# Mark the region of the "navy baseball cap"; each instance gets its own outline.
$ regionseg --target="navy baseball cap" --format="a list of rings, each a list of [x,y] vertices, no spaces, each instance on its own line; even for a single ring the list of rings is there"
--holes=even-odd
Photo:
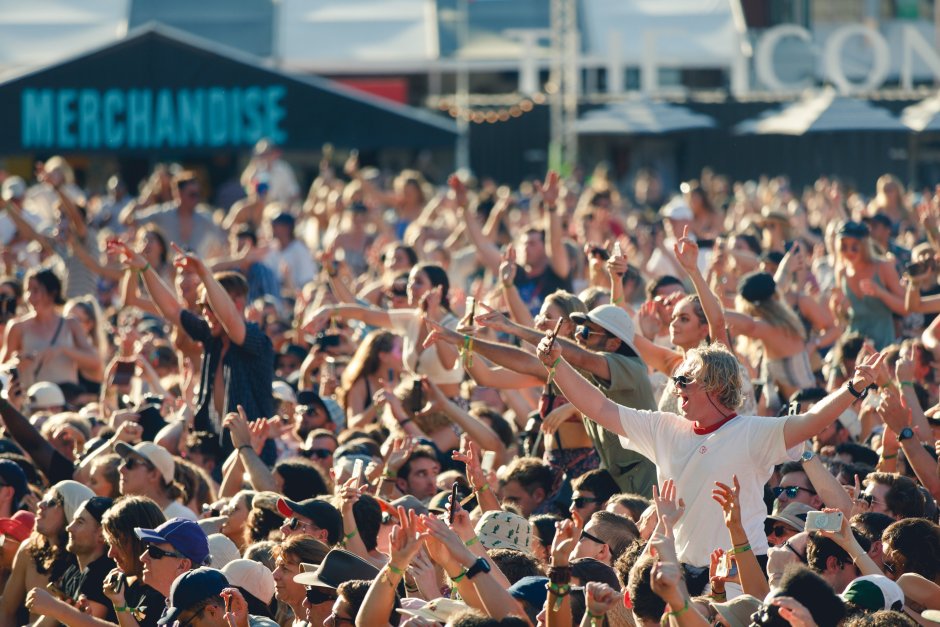
[[[205,567],[201,567],[184,573],[176,578],[172,584],[168,601],[168,608],[162,617],[157,621],[157,625],[164,625],[171,624],[179,619],[180,615],[187,610],[193,608],[209,598],[218,597],[225,588],[230,587],[225,575],[219,570]]]
[[[154,529],[135,528],[134,531],[138,538],[148,543],[167,543],[187,558],[195,565],[202,565],[208,562],[209,552],[208,540],[206,534],[196,522],[180,518],[173,518]]]
[[[21,499],[27,492],[27,481],[26,474],[16,462],[6,459],[0,459],[0,483],[14,488],[14,495],[13,504],[15,509]]]

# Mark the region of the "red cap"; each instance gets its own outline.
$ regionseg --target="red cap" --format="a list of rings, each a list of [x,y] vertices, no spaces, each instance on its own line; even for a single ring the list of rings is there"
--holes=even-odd
[[[35,521],[35,514],[25,511],[18,511],[10,518],[0,519],[0,533],[6,536],[13,538],[19,542],[24,541],[32,533]]]

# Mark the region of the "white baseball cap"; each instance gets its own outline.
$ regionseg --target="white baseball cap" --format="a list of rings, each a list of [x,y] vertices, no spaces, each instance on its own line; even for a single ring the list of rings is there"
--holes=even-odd
[[[226,536],[220,533],[213,533],[207,535],[210,557],[210,567],[221,570],[227,565],[233,561],[240,558],[240,553],[233,541]]]
[[[289,384],[283,381],[276,380],[272,382],[272,396],[276,399],[280,401],[294,403],[296,404],[297,400],[296,394]]]
[[[164,448],[152,442],[141,442],[133,446],[123,442],[118,442],[114,447],[116,453],[123,457],[127,457],[130,455],[136,455],[143,458],[149,462],[159,470],[165,482],[170,483],[174,480],[175,474],[175,462],[171,454]]]
[[[64,407],[66,403],[64,395],[60,388],[57,384],[50,382],[43,381],[32,384],[26,393],[30,404],[30,408],[34,411],[56,407]]]
[[[15,198],[21,198],[25,196],[27,187],[25,182],[20,176],[11,176],[4,180],[1,193],[3,201],[9,201]]]
[[[593,322],[624,342],[634,353],[639,354],[634,343],[635,327],[633,321],[623,308],[610,304],[606,304],[595,308],[587,313],[576,312],[569,315],[570,319],[577,324],[581,324],[586,320]]]
[[[275,583],[272,572],[262,564],[249,559],[236,559],[231,561],[221,569],[230,584],[243,588],[264,603],[269,605],[275,594]]]

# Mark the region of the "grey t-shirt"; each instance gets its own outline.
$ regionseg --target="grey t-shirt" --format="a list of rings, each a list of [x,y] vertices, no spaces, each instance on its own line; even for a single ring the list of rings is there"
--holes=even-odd
[[[166,236],[169,242],[174,242],[183,249],[193,251],[202,258],[217,256],[226,252],[226,240],[223,231],[214,221],[209,211],[200,207],[194,212],[192,228],[188,239],[184,239],[181,231],[178,207],[175,202],[169,202],[141,212],[134,218],[138,224],[154,224],[160,228]]]

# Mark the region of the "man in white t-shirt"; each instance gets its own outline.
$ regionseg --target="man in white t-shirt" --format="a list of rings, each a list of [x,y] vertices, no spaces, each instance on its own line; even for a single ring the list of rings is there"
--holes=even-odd
[[[642,411],[618,405],[605,397],[561,358],[560,346],[551,341],[551,332],[539,344],[537,354],[546,367],[556,363],[554,381],[565,395],[585,416],[621,436],[624,446],[642,454],[655,462],[660,483],[669,477],[675,480],[678,494],[686,503],[685,513],[674,528],[679,559],[694,567],[708,567],[711,552],[717,548],[732,549],[721,508],[710,496],[716,480],[727,484],[735,474],[739,480],[743,524],[753,550],[759,557],[765,555],[768,548],[763,526],[767,513],[763,500],[763,488],[776,464],[799,458],[804,442],[833,421],[859,396],[864,396],[883,360],[879,353],[857,367],[855,374],[848,384],[819,402],[808,413],[784,417],[738,416],[735,411],[743,401],[738,361],[724,347],[712,346],[689,351],[673,377],[673,385],[679,397],[680,415],[664,412]]]

